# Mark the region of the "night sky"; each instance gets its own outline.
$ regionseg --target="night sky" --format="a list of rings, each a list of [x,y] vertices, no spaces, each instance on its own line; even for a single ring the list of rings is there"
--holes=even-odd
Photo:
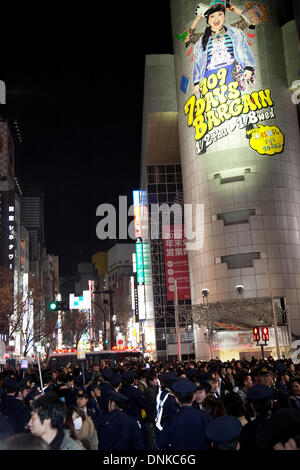
[[[145,54],[173,53],[170,17],[169,0],[153,2],[148,11],[139,7],[143,2],[129,2],[107,6],[99,5],[99,11],[70,4],[69,11],[62,12],[62,7],[54,4],[40,4],[40,18],[33,18],[27,10],[24,22],[20,11],[12,31],[7,25],[7,33],[10,38],[2,54],[1,79],[7,83],[7,112],[18,121],[24,143],[16,145],[15,158],[15,173],[24,189],[28,187],[38,188],[45,193],[45,234],[47,251],[60,257],[60,276],[74,273],[78,261],[90,261],[91,254],[112,247],[112,242],[102,242],[96,238],[96,224],[100,219],[96,215],[96,207],[102,203],[117,204],[119,195],[128,195],[131,199],[131,190],[139,188]]]
[[[100,219],[96,217],[96,209],[100,203],[117,204],[119,195],[126,195],[131,198],[131,190],[139,188],[143,105],[144,67],[146,54],[173,54],[169,0],[131,1],[119,3],[98,2],[98,9],[90,2],[80,4],[55,2],[3,6],[2,17],[0,64],[0,79],[6,81],[7,91],[6,111],[13,119],[17,117],[24,144],[16,144],[15,161],[15,172],[18,177],[22,188],[31,187],[41,189],[45,194],[45,233],[47,252],[60,256],[60,275],[68,275],[74,273],[78,261],[90,261],[92,254],[100,250],[106,250],[112,246],[113,242],[102,242],[96,238],[96,225]],[[293,0],[277,1],[279,19],[282,23],[294,17],[291,13]]]

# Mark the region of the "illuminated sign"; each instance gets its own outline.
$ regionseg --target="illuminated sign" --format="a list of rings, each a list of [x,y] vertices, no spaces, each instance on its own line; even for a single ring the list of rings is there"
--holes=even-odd
[[[74,294],[70,294],[69,297],[69,306],[70,310],[86,310],[91,309],[91,291],[83,291],[83,295],[76,298]]]
[[[172,226],[162,226],[162,230],[164,247],[165,271],[166,278],[167,298],[168,301],[173,301],[175,296],[175,281],[177,281],[177,288],[178,300],[190,300],[191,298],[189,272],[188,257],[187,255],[183,230],[184,230],[183,225],[176,225]]]
[[[16,234],[15,229],[16,225],[15,212],[15,196],[14,192],[10,191],[1,191],[0,194],[0,264],[7,267],[9,270],[13,271],[14,269],[16,240],[15,241]]]
[[[135,292],[134,294],[135,289],[134,280],[134,276],[131,276],[130,281],[131,296],[132,308],[133,312],[135,309]]]
[[[208,6],[211,10],[206,19],[209,27],[203,35],[199,32],[195,33],[195,29],[176,37],[187,45],[194,44],[194,52],[193,69],[191,78],[194,86],[193,95],[185,102],[184,113],[187,119],[187,124],[194,132],[195,146],[197,155],[203,154],[211,147],[216,147],[219,152],[223,146],[227,147],[232,144],[231,136],[235,133],[237,142],[242,141],[260,155],[273,156],[284,151],[285,137],[279,127],[272,122],[276,117],[271,89],[262,85],[260,75],[256,70],[257,66],[256,59],[253,52],[256,33],[255,26],[264,27],[259,23],[265,23],[269,21],[268,10],[266,6],[252,2],[247,2],[245,11],[232,6],[231,10],[240,17],[239,21],[231,25],[226,24],[227,15],[224,2],[217,6],[217,2],[211,2]],[[194,26],[199,21],[203,15],[195,17]],[[218,26],[213,22],[218,14]]]
[[[145,298],[144,285],[139,285],[137,286],[138,300],[139,318],[139,320],[144,320],[146,319],[146,315]]]
[[[147,196],[147,191],[133,191],[133,200],[134,216],[135,238],[148,238],[148,219]]]
[[[14,255],[15,245],[15,210],[14,206],[9,206],[8,209],[8,260],[9,270],[13,270],[14,266],[14,259],[15,253]]]
[[[136,244],[136,255],[137,275],[137,280],[138,284],[143,284],[145,280],[144,277],[144,273],[143,254],[143,245],[141,241],[138,241]]]

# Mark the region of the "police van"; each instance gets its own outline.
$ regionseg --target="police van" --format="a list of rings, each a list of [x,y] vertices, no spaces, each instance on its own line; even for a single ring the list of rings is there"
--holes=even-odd
[[[98,365],[102,367],[115,367],[129,361],[139,363],[144,363],[144,356],[138,349],[119,349],[104,351],[106,350],[98,351],[84,351],[84,359],[80,359],[80,352],[72,349],[68,350],[57,350],[50,354],[48,359],[47,366],[49,369],[56,370],[68,366],[74,369],[77,364],[84,367],[87,370],[93,367],[93,365]]]

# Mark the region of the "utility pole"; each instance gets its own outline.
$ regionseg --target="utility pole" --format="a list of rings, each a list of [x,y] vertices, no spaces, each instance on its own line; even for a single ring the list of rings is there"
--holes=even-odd
[[[175,280],[175,296],[174,300],[175,318],[175,327],[177,339],[178,355],[178,361],[182,362],[181,361],[181,357],[182,359],[181,353],[180,334],[179,322],[178,307],[178,299],[177,284],[177,280]]]
[[[91,300],[91,303],[95,304],[98,308],[100,308],[103,314],[103,349],[106,350],[107,350],[107,342],[106,344],[107,337],[106,320],[106,313],[105,308],[103,308],[100,304],[96,302]],[[96,293],[95,291],[94,293]]]
[[[115,344],[114,330],[113,317],[113,294],[116,292],[112,289],[110,289],[98,290],[98,289],[92,293],[97,294],[108,294],[109,296],[109,312],[110,332],[110,336],[111,350]],[[107,304],[107,299],[105,302],[105,299],[102,303]]]

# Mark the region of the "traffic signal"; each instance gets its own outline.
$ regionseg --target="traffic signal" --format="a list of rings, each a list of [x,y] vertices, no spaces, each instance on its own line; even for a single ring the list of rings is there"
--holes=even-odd
[[[262,340],[266,342],[267,341],[269,341],[269,332],[267,327],[263,327],[262,330]]]
[[[259,328],[255,327],[253,329],[253,340],[256,341],[260,341],[260,335]]]
[[[61,301],[55,301],[50,303],[49,307],[51,311],[66,310],[68,309],[65,304]]]

